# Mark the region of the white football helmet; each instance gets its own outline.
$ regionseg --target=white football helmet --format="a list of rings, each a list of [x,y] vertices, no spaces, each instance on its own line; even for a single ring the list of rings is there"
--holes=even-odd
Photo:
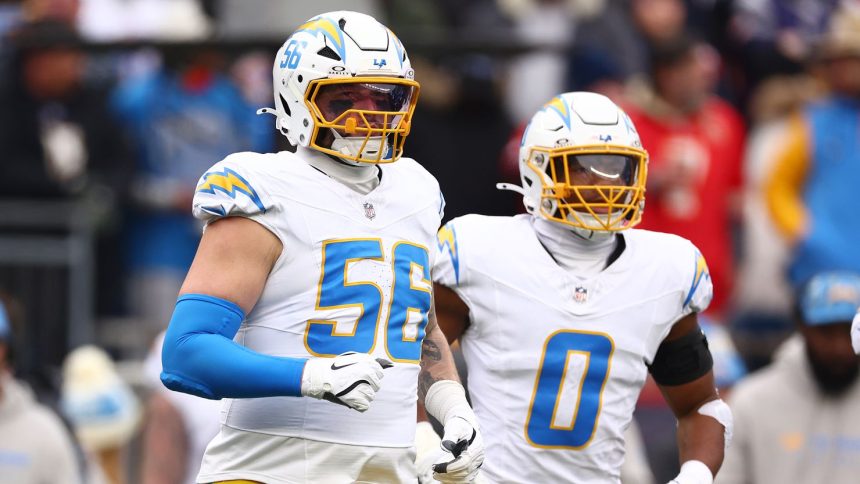
[[[266,108],[259,111],[277,116],[276,127],[292,144],[311,148],[335,156],[348,163],[386,163],[398,160],[402,154],[404,141],[409,132],[419,88],[403,45],[392,31],[368,15],[346,11],[335,11],[316,16],[297,28],[279,50],[273,66],[274,97],[275,109]]]
[[[563,93],[554,98],[532,117],[523,135],[519,155],[519,163],[522,185],[498,184],[499,188],[512,190],[522,194],[527,211],[536,216],[570,227],[581,232],[609,232],[622,230],[632,227],[640,222],[644,206],[648,154],[642,147],[638,134],[627,114],[605,96],[588,92]]]

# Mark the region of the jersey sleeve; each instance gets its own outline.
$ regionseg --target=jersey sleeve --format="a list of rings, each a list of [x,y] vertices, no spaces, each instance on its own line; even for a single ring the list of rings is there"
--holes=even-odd
[[[451,221],[438,230],[435,248],[435,259],[433,269],[433,281],[451,288],[455,288],[460,285],[461,281],[459,251],[455,221]]]
[[[684,290],[684,298],[682,302],[682,315],[685,316],[693,312],[698,313],[707,309],[713,297],[713,285],[704,256],[701,253],[691,242],[690,244],[686,262],[681,262],[687,264],[688,269],[684,270],[684,281],[682,281]]]
[[[264,187],[265,176],[253,169],[251,163],[243,163],[241,155],[237,154],[226,158],[209,169],[200,179],[196,187],[193,199],[193,215],[207,224],[224,217],[240,216],[253,219],[280,237],[279,232],[272,220],[273,214],[277,209]]]

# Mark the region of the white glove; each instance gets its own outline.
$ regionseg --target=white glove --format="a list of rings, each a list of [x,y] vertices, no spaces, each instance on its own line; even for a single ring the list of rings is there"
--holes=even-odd
[[[474,483],[484,459],[484,447],[474,414],[469,407],[465,407],[468,411],[463,414],[450,417],[445,424],[441,445],[444,452],[439,456],[433,466],[434,478],[443,483]]]
[[[340,404],[361,412],[368,410],[383,377],[383,369],[394,365],[389,361],[381,358],[376,359],[365,353],[346,352],[334,358],[311,358],[307,360],[303,373],[301,389],[302,395],[314,398],[327,400],[334,403]]]
[[[416,451],[416,455],[415,460],[419,484],[434,484],[439,483],[433,477],[433,465],[443,451],[440,448],[441,440],[430,422],[423,421],[417,423],[414,443]]]
[[[852,345],[855,352],[860,356],[860,311],[858,311],[854,318],[852,323],[851,330]]]
[[[683,463],[678,475],[667,484],[713,484],[713,476],[710,470],[703,462],[696,460],[691,460]]]

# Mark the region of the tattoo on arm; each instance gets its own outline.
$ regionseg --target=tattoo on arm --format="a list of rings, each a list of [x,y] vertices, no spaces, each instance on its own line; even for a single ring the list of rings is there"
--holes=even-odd
[[[435,312],[435,307],[431,306],[428,316],[428,323],[426,327],[426,334],[422,344],[422,352],[418,382],[418,398],[423,401],[429,388],[438,381],[445,380],[452,380],[459,381],[459,379],[449,345],[443,334],[438,328]]]

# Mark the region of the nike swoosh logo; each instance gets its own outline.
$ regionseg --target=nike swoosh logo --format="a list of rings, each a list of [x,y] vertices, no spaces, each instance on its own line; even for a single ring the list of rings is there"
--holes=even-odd
[[[336,364],[334,363],[332,363],[331,368],[333,370],[337,370],[354,365],[357,363],[355,362],[347,364],[340,366],[336,366]]]

